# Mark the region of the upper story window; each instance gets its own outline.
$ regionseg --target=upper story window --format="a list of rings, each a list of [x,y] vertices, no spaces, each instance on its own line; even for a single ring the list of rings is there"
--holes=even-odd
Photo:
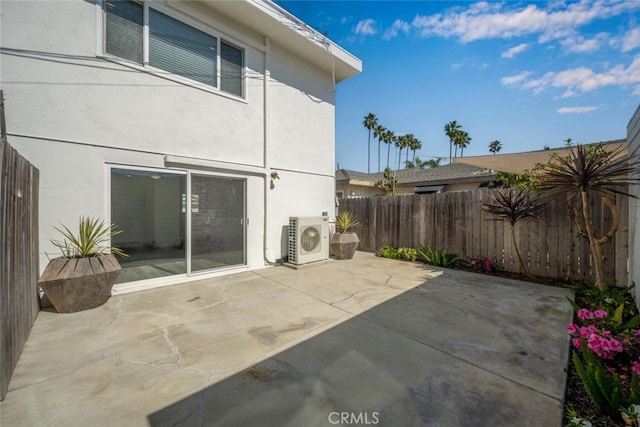
[[[129,0],[106,0],[106,22],[105,49],[106,53],[146,66],[155,68],[217,88],[224,92],[243,97],[243,85],[244,51],[217,36],[199,29],[154,8],[145,3],[140,3]]]

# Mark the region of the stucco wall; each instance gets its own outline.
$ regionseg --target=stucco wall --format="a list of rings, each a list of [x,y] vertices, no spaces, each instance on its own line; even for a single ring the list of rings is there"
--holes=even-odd
[[[9,142],[40,170],[40,227],[41,267],[47,264],[45,253],[54,250],[49,241],[55,225],[76,223],[79,214],[109,218],[109,165],[202,171],[247,179],[247,261],[250,269],[265,266],[264,259],[275,260],[283,256],[281,241],[282,227],[287,226],[289,216],[317,216],[334,210],[334,84],[332,76],[289,54],[284,46],[265,46],[263,36],[223,16],[211,17],[234,29],[233,40],[244,47],[247,76],[245,99],[241,100],[171,80],[101,57],[101,21],[98,2],[81,0],[61,1],[3,1],[0,34],[2,48],[0,78],[5,94]],[[195,160],[193,165],[174,166],[165,162],[165,155]],[[277,170],[281,178],[271,189],[269,175],[272,170]],[[265,53],[270,76],[266,90],[264,86]],[[214,167],[202,166],[202,161],[216,162]],[[242,172],[243,164],[254,168],[249,172]],[[265,232],[267,236],[266,249],[262,239]]]
[[[629,198],[629,274],[630,282],[636,284],[635,293],[636,305],[640,300],[640,198],[640,186],[632,185],[629,191],[638,198]],[[627,128],[627,141],[630,153],[640,153],[640,105],[630,121]]]

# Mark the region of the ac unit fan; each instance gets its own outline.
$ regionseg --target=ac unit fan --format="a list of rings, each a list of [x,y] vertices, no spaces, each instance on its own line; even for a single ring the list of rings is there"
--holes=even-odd
[[[290,217],[289,223],[288,256],[288,262],[296,265],[300,265],[328,259],[329,255],[329,226],[327,217]]]

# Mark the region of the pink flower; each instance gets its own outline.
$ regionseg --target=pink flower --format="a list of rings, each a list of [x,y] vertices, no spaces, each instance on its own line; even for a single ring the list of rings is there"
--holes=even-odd
[[[572,323],[567,326],[567,332],[568,330],[569,334],[573,334],[572,335],[578,332],[579,328],[576,324]]]
[[[587,340],[587,345],[590,350],[595,354],[599,356],[603,356],[602,341],[602,339],[599,335],[595,334],[590,334]]]
[[[608,342],[608,347],[610,351],[617,352],[623,352],[624,350],[623,346],[622,346],[621,342],[614,338],[611,338]]]
[[[592,319],[594,318],[594,314],[590,311],[586,309],[579,309],[578,313],[577,314],[579,319],[582,320]]]
[[[573,338],[572,341],[573,346],[578,349],[581,348],[581,339],[579,338]]]
[[[589,325],[589,326],[580,328],[579,333],[580,337],[587,337],[592,334],[596,334],[597,332],[597,328],[593,325]]]
[[[606,318],[607,316],[608,315],[606,311],[601,309],[598,309],[593,312],[593,316],[596,318]]]
[[[636,361],[633,361],[632,364],[631,370],[637,374],[639,374],[640,376],[640,362]]]

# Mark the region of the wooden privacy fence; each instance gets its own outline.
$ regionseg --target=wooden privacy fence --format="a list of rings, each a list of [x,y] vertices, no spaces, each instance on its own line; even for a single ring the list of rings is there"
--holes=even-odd
[[[22,157],[6,141],[6,134],[4,130],[4,119],[0,144],[0,321],[0,400],[4,400],[13,371],[31,330],[39,309],[39,299],[37,290],[38,268],[38,195],[39,175],[38,170]],[[0,108],[3,119],[4,110]],[[0,103],[3,96],[0,91]]]
[[[512,242],[509,222],[499,219],[480,208],[481,203],[490,201],[490,190],[471,191],[350,199],[340,200],[340,211],[352,211],[363,224],[356,231],[360,239],[360,250],[372,252],[385,245],[400,247],[416,247],[425,246],[455,254],[466,260],[476,257],[490,258],[498,269],[513,272],[522,272]],[[521,220],[516,225],[516,240],[529,273],[537,276],[594,283],[595,273],[587,239],[577,237],[577,228],[555,203],[546,203],[540,207],[536,218]],[[620,226],[615,238],[604,246],[605,276],[612,285],[627,286],[628,230],[628,198],[619,196],[616,201],[620,214]],[[609,211],[598,198],[592,202],[593,222],[599,230],[607,230],[611,222]]]

